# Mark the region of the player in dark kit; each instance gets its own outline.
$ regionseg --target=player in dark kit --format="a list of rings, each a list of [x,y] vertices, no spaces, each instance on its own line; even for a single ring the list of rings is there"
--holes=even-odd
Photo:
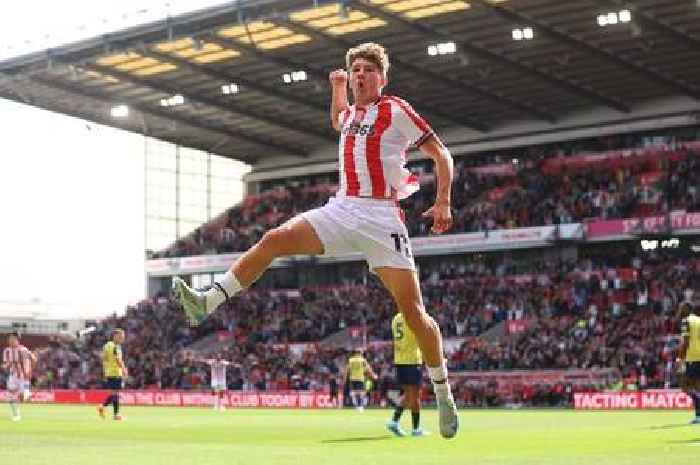
[[[105,407],[111,403],[113,407],[113,416],[114,420],[120,421],[124,419],[119,412],[119,392],[122,388],[123,384],[123,379],[128,376],[128,372],[123,360],[121,345],[125,339],[125,332],[121,329],[113,329],[111,336],[111,340],[104,345],[102,352],[102,357],[104,380],[105,388],[111,391],[110,395],[106,398],[102,405],[98,406],[98,412],[101,418],[105,419]]]
[[[329,386],[330,402],[332,403],[333,407],[337,407],[341,406],[339,400],[339,388],[336,376],[333,374],[331,374],[329,380]]]
[[[352,352],[345,369],[344,379],[350,382],[351,396],[351,400],[357,411],[363,411],[368,401],[367,397],[366,376],[368,375],[372,380],[376,380],[377,376],[358,348]]]
[[[681,331],[682,341],[676,361],[678,369],[680,388],[692,398],[695,409],[695,417],[690,424],[700,424],[700,317],[696,313],[696,309],[692,303],[688,302],[682,302],[679,308],[679,316],[681,319]]]
[[[420,426],[420,388],[422,380],[422,356],[415,336],[406,324],[402,314],[398,312],[392,321],[392,331],[394,343],[394,361],[398,383],[403,391],[403,398],[395,410],[392,420],[387,423],[386,428],[397,436],[402,437],[407,435],[400,426],[400,418],[405,408],[410,408],[412,416],[412,436],[417,437],[429,434]]]

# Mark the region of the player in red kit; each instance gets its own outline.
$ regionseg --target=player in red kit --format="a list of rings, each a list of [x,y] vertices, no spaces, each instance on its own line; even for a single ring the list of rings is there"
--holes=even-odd
[[[7,339],[8,345],[3,351],[2,362],[2,367],[8,374],[7,387],[10,397],[9,401],[12,413],[12,421],[18,421],[21,419],[19,403],[24,401],[28,401],[30,396],[31,378],[33,364],[36,363],[36,356],[27,348],[20,344],[20,334],[15,332],[9,334]]]
[[[339,191],[325,206],[302,213],[282,225],[267,232],[259,242],[241,256],[231,267],[222,280],[206,291],[193,290],[181,279],[175,278],[174,287],[190,319],[198,322],[231,296],[254,283],[277,257],[292,255],[313,255],[363,252],[371,271],[377,275],[389,291],[408,325],[415,335],[426,363],[438,403],[440,430],[443,437],[450,438],[456,436],[459,425],[458,415],[448,381],[440,329],[424,307],[408,234],[398,202],[419,189],[417,178],[406,169],[406,150],[413,145],[435,162],[437,178],[437,196],[433,205],[423,215],[433,220],[432,233],[443,233],[452,226],[451,203],[451,185],[453,177],[453,162],[451,154],[425,120],[405,101],[398,97],[381,95],[387,82],[389,59],[383,47],[374,43],[365,43],[346,51],[346,68],[329,73],[332,95],[330,115],[332,126],[339,131]],[[352,91],[353,105],[348,102],[348,86]]]

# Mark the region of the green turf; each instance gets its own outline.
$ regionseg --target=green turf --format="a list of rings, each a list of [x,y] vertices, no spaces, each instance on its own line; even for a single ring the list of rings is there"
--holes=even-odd
[[[0,405],[0,465],[30,465],[237,464],[332,465],[493,464],[591,464],[595,465],[682,464],[692,463],[700,452],[700,426],[689,426],[690,412],[581,412],[558,410],[507,411],[501,410],[467,410],[461,412],[462,428],[457,439],[445,440],[435,434],[426,438],[394,438],[383,429],[389,410],[371,410],[360,413],[350,410],[335,411],[283,410],[230,410],[222,414],[208,409],[125,407],[126,422],[98,419],[93,407],[24,405],[22,422],[10,423],[7,405]],[[424,426],[433,432],[437,428],[435,411],[427,411],[423,413]],[[405,413],[403,420],[406,428],[411,416]]]

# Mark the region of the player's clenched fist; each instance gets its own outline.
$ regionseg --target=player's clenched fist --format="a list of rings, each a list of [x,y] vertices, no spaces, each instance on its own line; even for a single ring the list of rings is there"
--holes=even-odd
[[[347,85],[348,77],[347,72],[343,69],[337,69],[329,73],[329,79],[332,85],[343,86]]]

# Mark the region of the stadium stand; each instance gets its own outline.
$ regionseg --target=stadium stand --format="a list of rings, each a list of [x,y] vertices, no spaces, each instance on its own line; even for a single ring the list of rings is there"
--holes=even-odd
[[[665,362],[672,356],[677,332],[675,312],[678,303],[700,293],[700,260],[679,257],[663,252],[643,256],[607,250],[597,256],[567,260],[514,262],[503,256],[489,263],[464,256],[451,260],[436,260],[421,267],[427,309],[437,317],[446,336],[463,342],[450,354],[449,365],[455,373],[511,370],[572,369],[618,369],[624,384],[641,388],[662,387],[673,381]],[[385,404],[393,381],[387,320],[393,311],[388,297],[374,280],[365,285],[306,288],[297,293],[276,289],[259,289],[240,295],[211,315],[200,328],[188,327],[179,308],[165,296],[143,301],[120,318],[107,318],[87,337],[71,342],[53,340],[36,369],[37,387],[88,388],[100,386],[99,349],[114,326],[127,328],[126,358],[131,374],[129,386],[137,389],[150,387],[196,389],[207,385],[208,369],[193,360],[194,354],[188,348],[194,341],[219,332],[228,336],[220,352],[234,363],[229,375],[230,389],[323,389],[329,376],[337,376],[346,356],[345,349],[325,349],[314,343],[345,325],[367,326],[368,357],[381,377],[372,397],[376,404]],[[463,380],[457,376],[456,395],[464,406],[504,405],[510,403],[529,405],[567,405],[575,389],[593,390],[611,386],[531,383],[504,390],[492,381]],[[478,336],[498,323],[510,327],[501,337],[490,341]],[[298,342],[312,342],[302,346],[309,350],[294,349]]]
[[[587,220],[641,217],[681,210],[691,212],[700,211],[700,143],[667,136],[664,143],[650,144],[655,138],[645,134],[530,148],[520,153],[520,158],[510,158],[502,154],[479,157],[480,163],[459,158],[455,170],[453,214],[455,221],[452,233],[459,233],[578,222]],[[148,254],[150,258],[176,257],[244,251],[258,241],[266,230],[282,223],[300,212],[323,205],[338,187],[333,184],[301,183],[277,185],[256,195],[252,195],[217,219],[199,228],[164,251]],[[410,233],[413,237],[428,236],[430,227],[420,217],[434,199],[434,175],[428,172],[428,164],[418,163],[412,169],[421,175],[422,189],[403,204]],[[590,152],[605,145],[606,151]]]
[[[425,304],[450,342],[448,364],[454,374],[455,396],[462,406],[534,405],[570,405],[574,391],[625,387],[638,389],[674,386],[676,381],[668,361],[674,357],[678,331],[675,311],[680,302],[700,295],[700,260],[684,250],[641,250],[638,241],[552,244],[546,249],[418,257]],[[94,324],[97,329],[78,339],[53,338],[41,352],[33,383],[40,388],[96,388],[101,387],[100,350],[112,328],[123,327],[127,332],[125,359],[130,370],[128,388],[203,389],[208,383],[209,369],[194,358],[216,350],[233,363],[228,372],[230,390],[324,390],[330,377],[338,377],[350,347],[324,346],[323,340],[351,328],[360,328],[368,358],[380,376],[371,396],[373,404],[386,406],[395,390],[388,321],[395,310],[389,297],[376,279],[353,263],[335,263],[297,289],[292,289],[274,274],[222,306],[195,329],[189,326],[180,307],[163,291],[129,309],[123,317],[112,316]],[[527,148],[513,164],[513,153],[458,159],[454,198],[456,232],[645,216],[676,211],[700,211],[700,143],[670,134],[662,137],[643,134]],[[336,188],[327,176],[301,178],[264,184],[261,194],[253,195],[155,257],[170,257],[238,251],[247,248],[267,229],[301,211],[323,204]],[[554,381],[503,383],[503,373],[577,369],[611,374],[581,383]],[[422,191],[405,205],[413,234],[420,236],[428,233],[417,217],[428,205],[434,187],[427,166],[417,162],[414,168],[424,179]]]

